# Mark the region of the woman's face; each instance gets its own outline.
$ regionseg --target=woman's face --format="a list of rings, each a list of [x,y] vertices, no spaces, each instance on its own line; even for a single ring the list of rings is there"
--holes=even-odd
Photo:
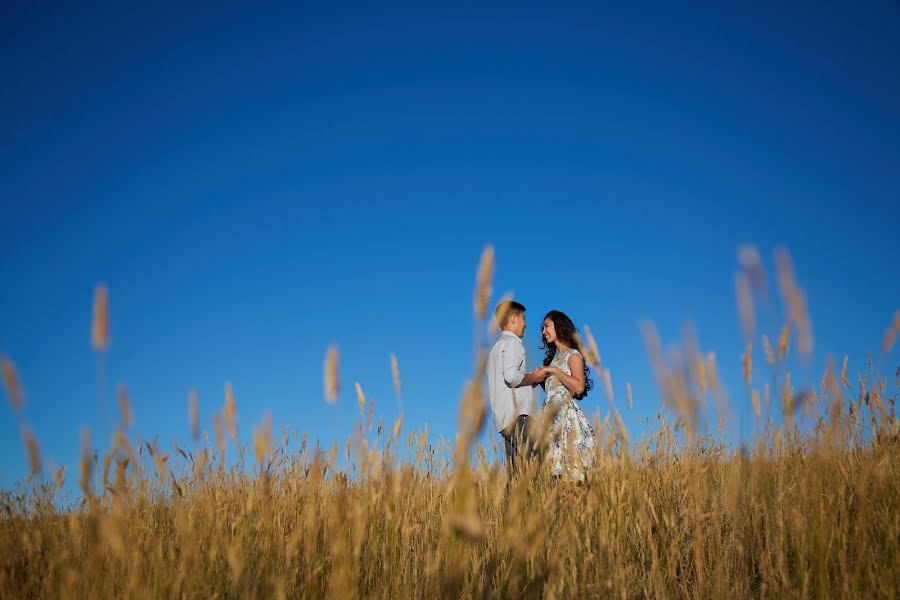
[[[543,321],[542,328],[542,336],[545,342],[549,344],[556,343],[557,339],[554,322],[548,317]]]

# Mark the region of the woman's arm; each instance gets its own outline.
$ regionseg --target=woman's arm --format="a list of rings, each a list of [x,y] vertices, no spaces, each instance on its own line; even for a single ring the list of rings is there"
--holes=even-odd
[[[584,362],[582,357],[577,354],[573,354],[567,358],[567,364],[573,375],[568,375],[560,369],[556,367],[544,367],[549,375],[553,375],[575,396],[582,394],[584,391],[585,385]]]

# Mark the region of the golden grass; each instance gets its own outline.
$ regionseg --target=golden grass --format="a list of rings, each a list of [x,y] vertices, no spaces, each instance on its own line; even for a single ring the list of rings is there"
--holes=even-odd
[[[402,392],[400,375],[398,363],[397,359],[394,353],[390,353],[390,363],[392,379],[394,387],[395,393],[399,398]]]
[[[896,416],[897,393],[870,363],[851,386],[845,357],[839,376],[831,361],[817,389],[795,394],[785,363],[790,329],[810,326],[794,313],[778,341],[777,365],[766,336],[762,344],[783,415],[782,426],[763,419],[769,408],[769,384],[753,388],[749,340],[742,358],[747,397],[759,424],[752,439],[735,449],[721,425],[708,427],[707,397],[721,398],[715,354],[687,343],[665,355],[655,327],[648,321],[641,326],[657,382],[667,409],[633,441],[617,409],[594,419],[598,437],[594,467],[584,484],[548,481],[544,464],[529,461],[509,480],[495,436],[485,445],[476,443],[487,419],[484,392],[485,349],[481,346],[460,403],[458,435],[452,440],[429,437],[427,427],[404,434],[402,415],[391,425],[373,421],[373,404],[355,384],[361,422],[339,459],[339,445],[320,447],[303,434],[285,429],[276,437],[268,415],[246,445],[237,436],[237,402],[229,383],[221,416],[214,414],[215,445],[204,430],[201,442],[166,453],[156,444],[129,439],[120,427],[114,448],[97,454],[87,431],[83,432],[79,497],[63,495],[65,467],[44,475],[37,441],[24,424],[22,432],[33,475],[14,489],[0,492],[0,597],[248,597],[417,598],[446,597],[654,597],[658,598],[831,597],[900,597],[900,428]],[[476,283],[476,332],[487,313],[494,253],[485,251]],[[338,348],[330,347],[323,367],[326,400],[338,401]],[[754,294],[762,290],[758,252],[746,246],[738,256]],[[20,386],[9,359],[3,359],[4,379],[13,407]],[[188,416],[196,440],[199,430],[196,393],[190,392]],[[132,423],[124,385],[119,393],[123,427]],[[549,427],[548,415],[540,415],[534,427],[543,442]],[[391,371],[399,396],[399,372],[392,354]],[[612,382],[605,368],[600,375],[612,398]],[[780,275],[796,292],[793,272]],[[588,331],[589,353],[599,353]],[[632,404],[631,383],[626,384],[627,403]],[[228,445],[237,452],[226,460]]]
[[[109,313],[108,290],[106,284],[98,284],[95,288],[94,292],[93,315],[91,334],[91,342],[93,349],[99,352],[102,352],[108,349],[110,336],[109,329]]]
[[[336,403],[339,390],[338,361],[338,350],[336,346],[330,346],[327,351],[323,371],[323,379],[326,401],[330,404]]]
[[[197,440],[199,437],[199,419],[198,396],[197,391],[192,389],[189,393],[188,406],[188,417],[191,428],[193,440]]]
[[[360,416],[363,417],[366,403],[366,399],[360,383],[356,381],[355,386],[357,395],[357,399],[358,405],[360,412]]]
[[[747,338],[752,338],[755,331],[755,315],[750,281],[749,276],[744,273],[737,273],[734,277],[735,290],[736,298],[742,331]]]
[[[891,350],[897,338],[898,334],[900,334],[900,309],[894,313],[893,319],[885,335],[882,345],[882,352],[885,354]]]
[[[127,389],[125,385],[120,383],[118,387],[118,393],[117,397],[123,425],[127,428],[131,427],[133,423],[133,417],[127,393]]]
[[[24,405],[24,396],[16,368],[12,360],[5,356],[0,359],[0,364],[2,364],[2,375],[5,389],[10,403],[13,409],[17,411],[21,411]]]
[[[493,276],[494,264],[494,250],[493,246],[487,246],[483,251],[477,273],[475,291],[473,301],[473,307],[476,318],[480,321],[484,319],[487,311],[487,305],[492,291],[491,284]]]

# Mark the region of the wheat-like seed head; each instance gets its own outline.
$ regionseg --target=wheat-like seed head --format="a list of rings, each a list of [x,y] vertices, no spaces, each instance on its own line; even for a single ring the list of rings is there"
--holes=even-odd
[[[738,260],[740,264],[745,270],[750,271],[761,267],[761,258],[758,250],[753,244],[742,244],[738,250]]]
[[[254,438],[254,452],[257,463],[262,467],[266,457],[268,456],[272,443],[272,422],[271,415],[267,413],[264,417],[263,426],[254,426],[253,434]]]
[[[401,386],[401,382],[397,358],[394,353],[390,353],[390,363],[392,379],[394,387],[395,392],[398,397],[401,396],[402,390]]]
[[[339,376],[338,371],[339,355],[337,346],[333,345],[327,349],[323,370],[323,379],[326,403],[332,404],[336,404],[339,391]]]
[[[576,348],[588,364],[599,370],[601,359],[597,344],[587,325],[584,328],[587,345],[585,345],[584,341],[580,334],[576,332],[575,337]]]
[[[28,456],[31,476],[36,476],[42,471],[42,462],[39,447],[36,439],[31,429],[26,426],[22,426],[22,435]]]
[[[741,358],[743,373],[743,377],[746,385],[751,386],[752,368],[752,342],[748,341],[745,347],[745,350]]]
[[[90,433],[87,429],[82,429],[81,434],[81,444],[80,479],[80,485],[82,492],[86,498],[90,497],[91,493],[92,465],[92,445]]]
[[[707,361],[706,366],[708,382],[710,390],[716,390],[718,386],[715,352],[709,352],[707,355]]]
[[[14,364],[8,357],[4,356],[0,360],[2,364],[2,373],[4,384],[9,401],[12,407],[16,410],[22,410],[24,403],[24,396],[18,375]]]
[[[790,428],[793,422],[795,406],[794,402],[793,389],[791,385],[791,377],[790,373],[786,373],[785,382],[783,387],[781,396],[783,416],[786,428]]]
[[[224,456],[227,448],[223,428],[222,419],[219,414],[214,414],[213,417],[214,428],[217,450],[221,456]]]
[[[655,377],[660,387],[664,387],[666,376],[666,370],[665,361],[663,357],[661,340],[657,330],[652,321],[646,319],[641,321],[640,327],[644,341],[651,363]]]
[[[54,488],[57,492],[61,489],[64,484],[67,470],[67,466],[65,465],[55,470],[51,464],[50,469],[52,473],[52,477]]]
[[[738,262],[745,271],[750,271],[761,267],[761,260],[759,252],[757,248],[750,244],[744,244],[738,248]]]
[[[233,439],[237,439],[237,408],[232,386],[230,382],[226,382],[225,387],[225,404],[223,408],[223,417],[226,428],[229,434]]]
[[[840,378],[842,383],[849,389],[851,387],[848,380],[847,376],[848,360],[848,355],[845,355],[843,362]]]
[[[585,324],[585,336],[587,340],[589,349],[591,353],[591,358],[595,361],[593,365],[599,368],[601,361],[601,357],[598,346],[594,337],[591,332],[589,327]]]
[[[900,331],[900,310],[897,310],[894,314],[893,319],[885,335],[882,345],[882,353],[887,354],[892,349]]]
[[[360,413],[360,416],[364,414],[365,405],[366,403],[366,399],[361,386],[359,382],[356,382],[355,385]]]
[[[105,454],[101,470],[101,476],[102,480],[101,489],[106,490],[109,486],[109,469],[112,462],[113,456],[113,452],[108,452],[110,453]]]
[[[193,439],[196,440],[199,438],[199,421],[198,398],[197,390],[192,389],[189,391],[188,406],[188,415]]]
[[[776,359],[780,361],[785,359],[788,355],[790,343],[790,324],[786,322],[780,333],[777,346]]]
[[[604,368],[602,372],[602,378],[606,395],[611,405],[614,401],[614,392],[610,372],[608,368]]]
[[[630,382],[626,382],[627,405],[628,409],[631,410],[633,405],[632,387]]]
[[[403,415],[404,414],[400,413],[394,422],[392,429],[392,434],[395,441],[399,440],[399,437],[402,430],[403,419]]]
[[[99,352],[105,352],[109,345],[109,313],[108,290],[106,284],[100,283],[95,286],[94,295],[92,328],[91,333],[91,341],[93,349]]]
[[[197,452],[194,464],[194,476],[196,480],[201,480],[205,472],[206,466],[209,459],[209,454],[206,448],[204,448]]]
[[[772,347],[768,338],[764,333],[762,336],[762,343],[764,351],[767,364],[771,367],[774,367],[775,361],[775,356]]]
[[[116,432],[114,443],[114,449],[123,453],[127,456],[129,460],[136,462],[137,458],[134,452],[134,450],[131,444],[128,440],[123,430],[120,427]]]
[[[615,410],[615,421],[617,430],[616,433],[617,437],[623,442],[624,446],[627,446],[630,442],[630,437],[619,412]]]
[[[484,319],[491,292],[491,284],[493,275],[494,263],[494,246],[488,245],[484,250],[481,257],[477,273],[475,294],[473,303],[475,316],[480,321]]]
[[[785,310],[787,319],[795,328],[798,336],[798,350],[801,358],[807,358],[811,355],[813,347],[813,339],[811,323],[808,311],[805,291],[798,285],[795,279],[791,257],[785,248],[778,248],[775,252],[777,281],[779,290]]]
[[[748,338],[752,338],[755,332],[755,316],[750,282],[748,276],[743,273],[735,273],[734,278],[735,292],[741,326],[744,335]]]
[[[706,371],[706,366],[702,355],[698,354],[696,358],[696,363],[695,368],[698,385],[701,396],[705,396],[708,387]]]
[[[126,428],[130,428],[133,424],[133,415],[128,398],[127,389],[124,383],[120,383],[118,387],[118,395],[117,393],[119,407],[122,418],[122,422]]]
[[[761,416],[761,410],[759,394],[756,390],[752,390],[751,395],[751,403],[753,411],[757,419]]]
[[[745,244],[738,248],[738,261],[746,278],[749,283],[751,291],[756,297],[762,298],[766,298],[768,294],[767,276],[758,249],[753,245],[749,244]]]

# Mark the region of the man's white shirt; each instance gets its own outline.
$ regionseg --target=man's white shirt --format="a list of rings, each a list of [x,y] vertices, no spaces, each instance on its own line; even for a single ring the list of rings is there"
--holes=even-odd
[[[522,381],[526,373],[526,360],[525,349],[521,339],[512,332],[503,331],[491,351],[487,366],[489,397],[493,418],[497,431],[502,431],[520,415],[532,415],[534,408],[534,395],[531,386],[517,387]]]

